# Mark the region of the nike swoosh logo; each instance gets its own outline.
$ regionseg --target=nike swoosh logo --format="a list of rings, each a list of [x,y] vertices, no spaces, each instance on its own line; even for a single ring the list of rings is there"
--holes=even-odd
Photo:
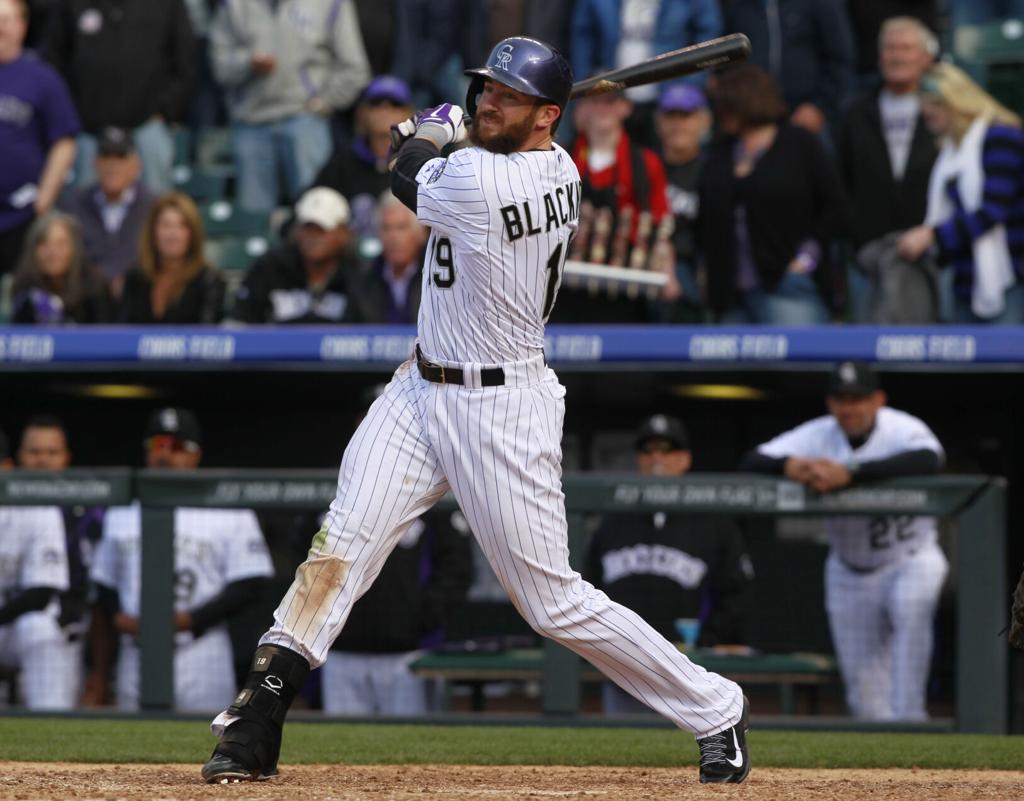
[[[736,755],[734,759],[727,758],[726,761],[735,768],[739,768],[743,766],[743,756],[738,741],[735,728],[732,729],[734,741],[734,748]]]

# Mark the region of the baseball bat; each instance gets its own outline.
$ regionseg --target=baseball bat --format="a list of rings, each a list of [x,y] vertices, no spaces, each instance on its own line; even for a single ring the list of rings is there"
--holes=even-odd
[[[748,58],[751,51],[750,39],[744,34],[735,33],[658,55],[634,65],[611,71],[574,83],[570,95],[571,99],[659,82],[691,74]]]

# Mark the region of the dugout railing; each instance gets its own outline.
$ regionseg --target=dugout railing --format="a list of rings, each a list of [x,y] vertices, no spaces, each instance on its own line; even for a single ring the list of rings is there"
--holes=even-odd
[[[697,474],[678,480],[613,475],[569,474],[563,480],[569,527],[570,551],[576,567],[581,563],[585,514],[604,512],[676,512],[762,516],[799,516],[897,514],[932,515],[953,520],[959,533],[957,560],[955,727],[960,732],[1002,734],[1009,730],[1009,654],[1005,638],[996,635],[1005,624],[1008,602],[1004,566],[1006,539],[1006,480],[979,476],[946,476],[899,479],[821,495],[790,481],[736,474]],[[148,711],[173,708],[173,508],[182,507],[318,510],[326,507],[335,495],[336,471],[204,470],[189,472],[119,469],[74,469],[61,474],[15,471],[0,473],[0,505],[121,505],[138,498],[142,506],[141,706]],[[543,710],[548,715],[571,716],[580,710],[582,665],[578,657],[558,645],[546,643],[543,673]]]

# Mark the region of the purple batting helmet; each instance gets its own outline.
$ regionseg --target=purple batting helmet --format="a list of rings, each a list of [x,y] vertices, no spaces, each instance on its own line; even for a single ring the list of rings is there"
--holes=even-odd
[[[466,109],[471,116],[475,113],[478,98],[485,79],[490,79],[524,93],[557,105],[564,110],[573,85],[572,69],[564,55],[553,47],[539,40],[527,37],[518,36],[504,39],[492,49],[485,66],[464,71],[472,80],[467,94]]]

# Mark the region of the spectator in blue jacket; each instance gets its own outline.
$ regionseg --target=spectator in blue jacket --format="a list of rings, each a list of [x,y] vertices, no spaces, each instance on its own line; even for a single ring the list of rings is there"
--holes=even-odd
[[[730,31],[743,32],[751,38],[752,62],[767,70],[780,86],[784,99],[791,111],[791,122],[817,134],[826,133],[828,127],[833,125],[852,86],[855,64],[854,42],[845,5],[841,0],[731,0],[726,6],[726,28]]]
[[[941,138],[941,149],[931,175],[925,223],[904,233],[897,246],[902,257],[912,261],[931,251],[943,263],[952,265],[955,323],[1024,324],[1024,138],[1020,117],[1004,108],[953,64],[935,64],[923,81],[922,113],[930,130]]]
[[[578,0],[571,24],[570,54],[574,74],[579,80],[601,71],[632,65],[655,55],[717,37],[723,32],[718,0]],[[659,87],[651,85],[627,90],[627,96],[635,105],[628,131],[632,138],[647,147],[656,147],[657,140],[653,127],[653,119]],[[689,79],[694,82],[703,82],[703,74]]]

